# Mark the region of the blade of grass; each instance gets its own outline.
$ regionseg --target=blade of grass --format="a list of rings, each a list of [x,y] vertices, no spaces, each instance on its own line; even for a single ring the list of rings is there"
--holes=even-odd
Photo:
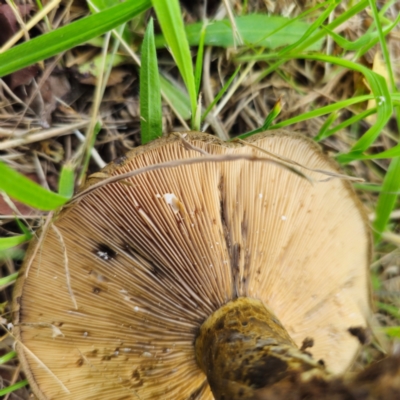
[[[41,210],[48,211],[55,209],[66,203],[70,198],[47,190],[9,167],[5,164],[0,162],[0,175],[2,178],[0,181],[0,189],[6,192],[11,197],[21,202],[30,206]]]
[[[325,30],[321,30],[308,38],[291,53],[287,53],[288,58],[280,59],[278,53],[271,54],[270,52],[261,54],[246,55],[237,58],[240,61],[256,61],[274,59],[279,59],[259,75],[256,82],[261,81],[266,76],[273,72],[288,60],[292,54],[296,54],[298,59],[302,57],[298,57],[302,51],[308,48],[314,43],[326,36],[327,34]],[[330,23],[326,28],[333,30],[352,17],[365,9],[368,3],[368,0],[362,0],[341,14]]]
[[[390,164],[382,185],[382,191],[379,196],[375,211],[376,215],[376,219],[373,223],[373,229],[375,242],[379,242],[382,234],[386,228],[391,213],[395,206],[398,195],[397,194],[400,188],[400,157],[397,157],[392,160]]]
[[[0,251],[3,251],[9,248],[14,247],[27,241],[31,239],[32,235],[32,234],[28,233],[30,234],[26,234],[9,237],[4,238],[0,238]]]
[[[290,53],[293,49],[304,51],[302,50],[307,50],[307,47],[304,47],[304,42],[310,39],[318,33],[320,27],[323,23],[341,2],[341,0],[334,0],[329,5],[327,9],[322,12],[315,21],[314,21],[297,41],[289,46],[285,47],[278,52],[278,57],[282,57],[286,54]]]
[[[0,250],[0,260],[6,260],[4,259],[13,260],[23,260],[25,255],[25,252],[21,249],[17,247],[12,247],[14,248],[9,248],[4,250]],[[0,286],[0,290],[2,289]]]
[[[396,319],[400,319],[400,311],[398,307],[388,304],[380,302],[377,302],[377,306],[382,310],[386,312]]]
[[[205,36],[207,25],[207,23],[204,23],[200,34],[200,38],[199,45],[197,53],[195,69],[195,80],[196,94],[197,98],[198,98],[200,90],[200,86],[202,74],[203,59],[204,53]]]
[[[25,379],[20,381],[15,384],[2,389],[0,389],[0,396],[3,396],[9,393],[11,393],[27,385],[28,383],[29,382]]]
[[[355,41],[352,42],[337,34],[331,30],[323,26],[322,26],[334,40],[339,46],[346,50],[351,51],[355,51],[360,49],[365,45],[371,45],[374,41],[376,45],[376,43],[390,33],[397,25],[400,21],[400,13],[395,20],[390,24],[383,29],[381,29],[381,34],[378,29],[378,31],[368,32]]]
[[[322,140],[334,134],[342,129],[346,128],[346,127],[363,120],[370,115],[376,113],[376,107],[370,109],[368,109],[360,113],[353,116],[353,117],[349,118],[336,126],[326,131],[323,136],[317,139],[317,137],[313,138],[317,141]]]
[[[234,72],[231,76],[217,95],[214,99],[209,105],[203,114],[201,118],[202,123],[215,105],[225,93],[230,86],[233,81],[240,70],[241,66],[238,66]]]
[[[386,327],[381,327],[381,330],[387,334],[388,336],[396,338],[400,338],[400,326],[390,326]]]
[[[389,120],[393,112],[392,98],[385,80],[382,76],[359,64],[340,58],[321,54],[313,54],[311,55],[307,55],[295,56],[295,58],[301,58],[317,60],[338,65],[359,72],[364,75],[377,101],[377,119],[375,123],[356,143],[352,148],[351,152],[359,153],[368,149],[378,136],[383,128]],[[341,156],[338,157],[339,162],[344,162],[340,158]]]
[[[18,277],[18,273],[14,273],[14,274],[9,275],[3,278],[0,278],[0,287],[7,285],[16,281],[17,277]]]
[[[351,106],[351,105],[366,101],[374,98],[374,95],[364,95],[348,99],[323,107],[304,113],[300,115],[281,122],[270,127],[270,129],[278,129],[287,126],[313,118],[321,116],[332,112],[336,112],[341,109]]]
[[[14,351],[10,351],[12,352],[7,353],[2,356],[0,356],[0,365],[5,363],[11,360],[15,357],[16,357],[17,353]]]
[[[164,36],[172,54],[188,91],[191,107],[192,128],[194,128],[195,118],[197,106],[197,101],[195,81],[192,60],[189,45],[184,27],[180,8],[178,0],[152,0],[153,5]]]
[[[31,231],[26,227],[22,221],[22,219],[16,218],[16,220],[15,221],[22,232],[22,233],[26,235],[30,235],[31,233]]]
[[[400,144],[398,144],[393,147],[380,153],[372,154],[365,154],[361,152],[353,152],[345,154],[341,154],[337,157],[338,161],[344,164],[357,160],[362,160],[385,159],[394,158],[400,156]]]
[[[191,119],[190,118],[191,113],[188,96],[168,80],[161,75],[160,76],[161,94],[181,122],[183,127],[185,124],[185,120]],[[116,29],[112,29],[112,34],[116,40],[120,41],[121,45],[127,54],[129,54],[134,62],[140,67],[141,63],[140,59],[131,48],[127,40],[130,36],[129,31],[125,29],[123,37]],[[91,10],[99,13],[100,8],[93,3],[92,1],[88,0]],[[102,47],[103,45],[103,39],[95,46]],[[112,0],[113,3],[116,0]],[[92,42],[97,39],[93,39]],[[187,129],[191,129],[188,126]]]
[[[327,133],[329,132],[329,128],[332,124],[338,117],[339,116],[338,111],[333,111],[328,117],[321,127],[320,131],[319,132],[314,138],[315,141],[319,141],[327,137],[328,136]]]
[[[97,136],[100,131],[102,127],[102,123],[99,120],[95,122],[94,127],[92,121],[88,128],[85,140],[81,149],[84,153],[83,155],[83,159],[81,171],[78,180],[78,186],[84,181],[88,168],[91,156],[92,150],[94,147]],[[79,159],[79,151],[77,154],[77,159]]]
[[[397,17],[393,23],[387,29],[383,30],[380,21],[379,15],[377,9],[376,2],[372,0],[369,0],[369,2],[375,22],[379,39],[381,46],[382,52],[386,67],[388,71],[388,75],[390,80],[391,90],[394,91],[396,90],[396,84],[389,52],[387,46],[385,39],[385,35],[391,31],[398,23],[400,20],[400,13]]]
[[[375,241],[377,242],[381,239],[381,235],[386,228],[387,225],[390,218],[390,215],[396,204],[398,196],[396,193],[400,188],[400,157],[396,157],[391,161],[382,186],[384,190],[380,193],[375,211],[376,213],[376,218],[373,224]],[[369,0],[369,2],[375,22],[383,55],[389,78],[391,90],[398,93],[395,78],[389,53],[385,39],[385,34],[382,28],[376,4],[374,1]],[[396,109],[397,125],[400,126],[400,107],[396,105]],[[397,23],[400,17],[400,13],[394,22]]]
[[[271,124],[274,119],[280,114],[282,107],[281,103],[281,99],[279,99],[275,104],[273,108],[269,114],[267,116],[262,126],[261,127],[254,130],[238,136],[231,140],[240,139],[244,139],[249,137],[257,133],[263,132],[267,130]]]
[[[4,76],[40,61],[53,56],[83,43],[104,33],[128,21],[134,17],[147,10],[151,5],[150,0],[130,0],[107,9],[96,14],[86,17],[16,46],[0,54],[0,77]]]
[[[157,61],[157,56],[154,41],[154,34],[153,21],[151,18],[146,30],[142,46],[142,51],[140,75],[140,92],[141,138],[143,144],[162,136],[162,119],[161,96],[160,82]]]
[[[72,163],[66,163],[62,168],[59,180],[59,191],[58,191],[60,195],[67,198],[71,198],[74,192],[74,185],[75,169]]]
[[[381,185],[374,184],[370,183],[354,183],[353,185],[355,189],[359,190],[375,192],[380,192],[383,190]]]

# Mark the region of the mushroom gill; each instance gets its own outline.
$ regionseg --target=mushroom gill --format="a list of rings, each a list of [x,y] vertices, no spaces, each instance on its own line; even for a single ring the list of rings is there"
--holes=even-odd
[[[303,137],[281,131],[250,137],[249,142],[258,147],[235,143],[225,143],[208,134],[188,133],[184,143],[176,134],[138,148],[108,166],[89,180],[87,187],[100,186],[65,206],[43,234],[39,248],[37,239],[31,244],[15,290],[14,303],[14,321],[18,352],[31,385],[39,399],[172,399],[212,399],[213,395],[206,377],[211,366],[204,366],[195,353],[195,343],[203,323],[223,306],[241,298],[257,299],[257,305],[272,311],[276,324],[285,326],[290,342],[300,347],[305,338],[311,337],[315,344],[311,351],[314,360],[323,360],[328,370],[335,374],[343,373],[351,364],[359,347],[358,341],[347,332],[350,327],[365,327],[369,312],[368,265],[370,258],[370,236],[362,208],[349,183],[340,179],[331,179],[317,169],[337,173],[337,167],[315,144]],[[104,177],[119,175],[151,165],[189,159],[213,156],[243,155],[243,159],[189,163],[145,172],[108,184],[99,184]],[[270,159],[260,149],[276,154],[308,168],[295,167],[313,182]],[[213,388],[215,397],[222,398]]]

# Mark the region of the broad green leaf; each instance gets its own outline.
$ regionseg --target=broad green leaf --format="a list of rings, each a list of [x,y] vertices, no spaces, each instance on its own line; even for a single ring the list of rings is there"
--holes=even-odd
[[[142,46],[140,77],[140,103],[141,125],[141,138],[143,144],[162,136],[162,119],[161,96],[160,82],[157,61],[157,56],[154,41],[154,37],[153,20],[151,19],[147,27]]]
[[[86,17],[16,46],[0,54],[0,77],[7,75],[13,72],[48,58],[86,42],[91,39],[103,34],[111,30],[128,21],[139,14],[147,10],[151,5],[151,0],[129,0],[93,15]]]
[[[160,25],[167,44],[174,58],[187,89],[189,96],[191,108],[192,125],[193,125],[197,107],[197,99],[194,74],[191,54],[183,22],[180,8],[178,0],[152,0],[152,3],[157,15],[158,21]]]
[[[290,20],[282,17],[274,16],[270,16],[263,14],[253,14],[234,18],[239,32],[246,45],[265,47],[270,49],[274,49],[295,43],[309,28],[309,24],[301,21],[294,21],[288,24]],[[212,22],[207,25],[204,41],[205,45],[210,46],[215,46],[228,48],[234,46],[234,39],[229,20],[224,20]],[[195,46],[199,45],[201,38],[201,34],[203,27],[203,23],[194,23],[186,26],[186,33],[190,45]],[[161,35],[156,35],[156,48],[164,47],[166,44],[166,39]],[[322,42],[321,38],[315,43],[311,44],[307,50],[312,50],[316,51],[321,50]]]
[[[69,199],[69,198],[47,190],[24,176],[15,171],[0,161],[0,190],[4,191],[11,197],[21,202],[30,206],[41,210],[48,211],[55,209],[66,203]]]

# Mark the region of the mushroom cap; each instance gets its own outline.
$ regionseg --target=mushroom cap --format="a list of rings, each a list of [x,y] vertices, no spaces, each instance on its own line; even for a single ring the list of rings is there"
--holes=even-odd
[[[43,241],[34,240],[30,246],[14,295],[15,329],[18,353],[35,394],[41,399],[209,399],[213,398],[205,377],[195,362],[194,342],[200,326],[207,317],[230,300],[243,296],[259,299],[274,312],[299,347],[306,337],[314,338],[313,357],[324,361],[331,372],[342,373],[349,367],[359,348],[358,341],[347,332],[349,327],[366,326],[369,312],[369,291],[368,268],[371,247],[369,231],[361,205],[348,182],[341,179],[327,179],[326,174],[295,167],[312,179],[313,183],[276,162],[255,160],[248,157],[269,157],[256,147],[235,143],[225,143],[208,134],[188,133],[184,139],[191,145],[185,146],[175,134],[138,148],[108,166],[89,180],[89,187],[105,176],[118,175],[147,166],[170,161],[204,157],[196,148],[213,155],[247,155],[247,159],[232,161],[188,163],[172,168],[157,169],[102,186],[66,206],[43,233]],[[252,136],[247,142],[311,169],[339,172],[336,165],[311,141],[301,136],[280,131]]]

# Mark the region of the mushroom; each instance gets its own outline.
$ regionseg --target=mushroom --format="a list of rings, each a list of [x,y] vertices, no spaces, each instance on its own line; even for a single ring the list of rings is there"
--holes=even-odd
[[[276,131],[251,136],[246,143],[225,143],[210,135],[196,132],[159,139],[133,150],[90,178],[87,185],[42,231],[30,246],[15,289],[13,309],[17,351],[33,391],[39,399],[175,399],[251,399],[254,391],[278,381],[292,371],[333,376],[344,373],[357,355],[360,343],[347,330],[352,327],[366,327],[369,313],[368,266],[371,254],[370,234],[361,204],[348,181],[336,178],[338,167],[310,140],[297,134]]]

